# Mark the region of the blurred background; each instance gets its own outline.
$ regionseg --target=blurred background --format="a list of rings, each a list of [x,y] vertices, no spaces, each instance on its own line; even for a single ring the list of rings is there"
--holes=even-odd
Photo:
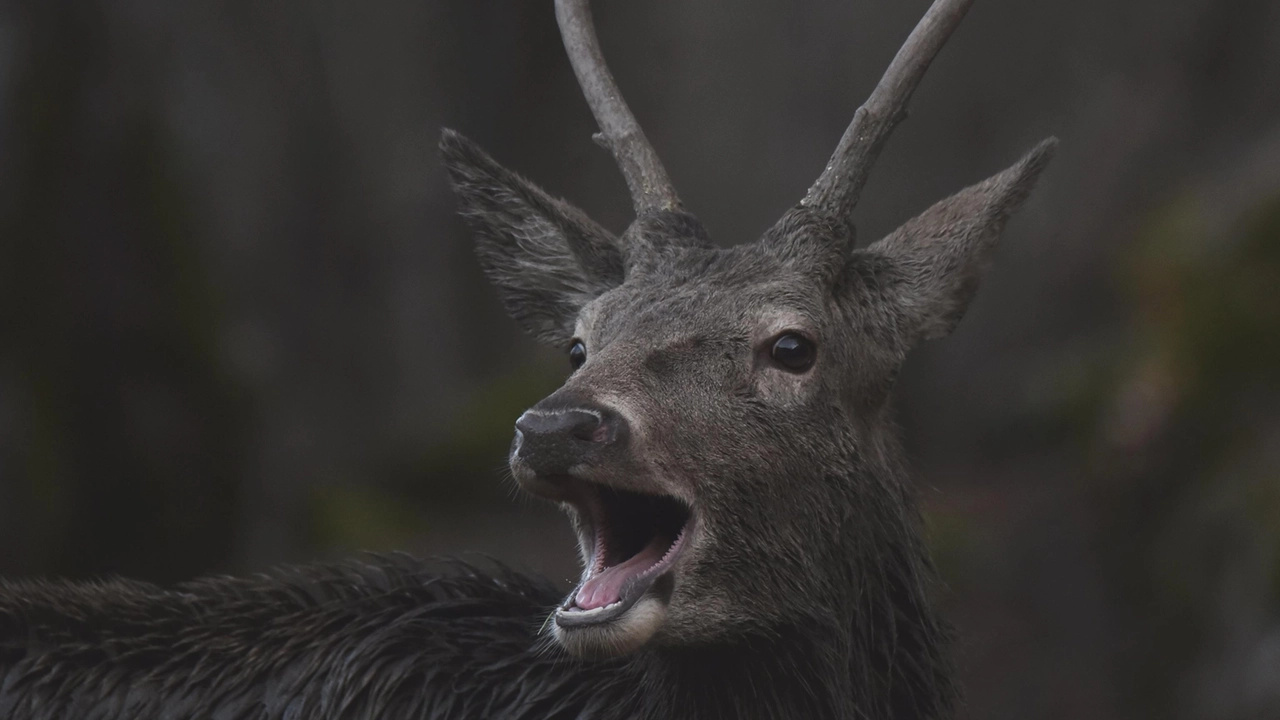
[[[380,549],[439,555],[477,550],[560,580],[577,574],[568,526],[550,509],[518,498],[502,468],[514,418],[566,376],[562,353],[537,348],[505,317],[474,262],[434,149],[442,125],[462,130],[506,163],[620,231],[631,218],[627,191],[609,156],[588,140],[594,126],[564,57],[549,0],[188,0],[0,0],[0,574],[129,575],[161,582]],[[899,387],[901,422],[916,467],[973,718],[1280,718],[1280,4],[1272,0],[981,0],[935,64],[875,172],[857,215],[861,237],[874,240],[942,196],[1005,167],[1043,136],[1058,134],[1063,145],[1030,204],[1013,220],[983,291],[954,336],[918,350]],[[613,70],[689,206],[724,245],[752,240],[804,192],[928,0],[597,0],[596,19]]]

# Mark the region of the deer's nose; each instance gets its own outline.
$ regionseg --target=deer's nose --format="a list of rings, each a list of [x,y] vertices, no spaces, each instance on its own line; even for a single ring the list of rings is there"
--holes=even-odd
[[[623,428],[620,418],[614,413],[601,409],[572,408],[568,409],[542,410],[535,408],[524,413],[516,422],[515,454],[538,475],[566,475],[574,466],[590,460],[619,441]]]

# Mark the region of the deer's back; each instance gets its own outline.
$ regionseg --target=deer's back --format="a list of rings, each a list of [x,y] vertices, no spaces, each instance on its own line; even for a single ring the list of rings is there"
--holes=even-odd
[[[292,569],[248,579],[212,578],[169,589],[141,583],[0,582],[0,716],[9,720],[46,719],[146,720],[150,718],[306,719],[351,718],[577,717],[586,705],[605,699],[580,666],[539,645],[538,622],[558,600],[553,587],[504,570],[492,574],[458,563],[445,570],[405,558],[380,558],[365,563]]]

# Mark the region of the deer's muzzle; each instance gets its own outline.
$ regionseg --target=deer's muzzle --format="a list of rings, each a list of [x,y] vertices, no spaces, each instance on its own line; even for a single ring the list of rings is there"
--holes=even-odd
[[[586,467],[607,461],[607,456],[618,451],[625,442],[627,432],[626,423],[617,413],[601,407],[585,406],[546,409],[536,406],[523,414],[516,422],[516,432],[512,454],[535,475],[547,482],[554,482],[555,478],[571,476]],[[537,494],[556,496],[555,492],[547,493],[543,487],[527,487]]]

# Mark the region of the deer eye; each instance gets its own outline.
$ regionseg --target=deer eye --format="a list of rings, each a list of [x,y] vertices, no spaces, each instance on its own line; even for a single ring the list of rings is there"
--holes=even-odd
[[[574,340],[569,350],[569,359],[572,366],[575,370],[581,367],[585,362],[587,358],[586,348],[583,342],[579,340]]]
[[[796,333],[787,333],[780,336],[773,344],[770,355],[773,360],[784,369],[797,373],[805,372],[813,365],[816,354],[814,344],[806,338]]]

